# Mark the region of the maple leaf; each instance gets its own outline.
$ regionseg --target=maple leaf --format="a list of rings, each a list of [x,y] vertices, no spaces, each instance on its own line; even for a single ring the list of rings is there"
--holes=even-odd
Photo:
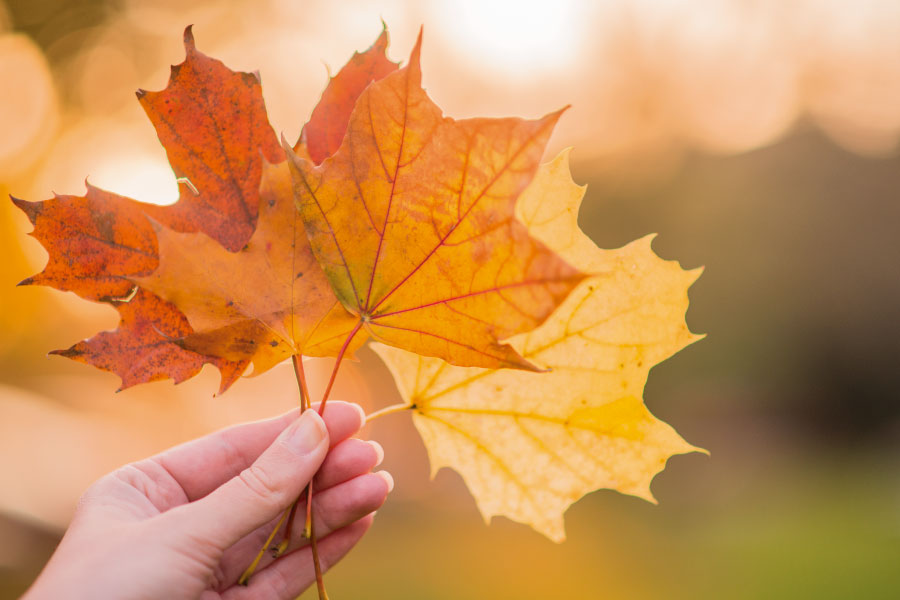
[[[254,74],[233,72],[220,62],[196,51],[190,27],[185,32],[186,60],[173,68],[168,87],[160,93],[138,91],[139,98],[164,145],[176,175],[183,179],[179,201],[170,207],[145,204],[88,185],[86,196],[57,196],[41,203],[12,199],[34,224],[33,234],[49,252],[46,269],[21,284],[42,284],[73,292],[86,299],[109,303],[120,312],[120,327],[57,353],[118,374],[123,386],[170,377],[178,382],[196,373],[205,362],[218,366],[223,374],[220,393],[233,383],[250,363],[196,354],[176,344],[177,338],[190,333],[190,326],[175,306],[136,288],[131,279],[149,274],[159,266],[154,228],[147,216],[175,230],[205,232],[228,249],[241,249],[255,230],[263,161],[282,162],[285,156],[267,120],[259,80]]]
[[[43,271],[22,281],[19,285],[48,285],[64,291],[71,291],[86,299],[110,303],[132,294],[133,285],[126,277],[131,274],[150,272],[158,265],[156,238],[143,210],[146,205],[95,187],[87,183],[85,196],[56,195],[50,200],[33,202],[12,198],[13,203],[24,212],[34,227],[30,235],[39,240],[48,251],[49,259]]]
[[[290,177],[286,163],[265,166],[260,191],[260,211],[256,232],[240,253],[232,253],[203,233],[178,233],[163,227],[158,227],[159,267],[151,274],[133,281],[175,304],[186,316],[194,332],[179,341],[180,345],[202,353],[235,360],[253,360],[255,374],[259,374],[295,354],[314,356],[335,356],[357,321],[337,300],[326,277],[313,256],[293,200]],[[366,340],[361,336],[355,336],[357,346]]]
[[[385,27],[373,46],[363,53],[355,53],[348,63],[329,82],[319,102],[313,111],[309,121],[303,128],[295,152],[301,144],[306,148],[309,157],[315,164],[319,164],[338,150],[346,132],[349,120],[358,98],[368,85],[383,78],[398,69],[398,64],[387,59],[385,52],[388,44],[388,33]]]
[[[116,304],[121,320],[117,330],[110,332],[102,332],[65,350],[54,350],[51,354],[59,355],[115,373],[121,377],[121,390],[142,383],[170,378],[177,384],[197,374],[205,363],[209,363],[219,368],[222,378],[219,393],[223,392],[240,377],[247,366],[247,362],[219,357],[207,357],[174,344],[170,341],[189,334],[193,331],[184,316],[168,302],[143,289],[137,289],[130,299]]]
[[[258,74],[233,72],[222,63],[197,51],[190,26],[184,36],[186,55],[184,63],[172,66],[168,87],[160,92],[137,91],[138,99],[155,128],[175,174],[182,183],[179,201],[171,206],[149,206],[144,211],[159,222],[175,230],[186,232],[202,231],[233,252],[240,250],[255,231],[259,202],[259,186],[264,162],[277,163],[284,160],[284,154],[268,121]]]
[[[209,357],[188,351],[173,343],[172,339],[190,332],[189,325],[175,306],[142,290],[137,290],[128,277],[138,273],[149,273],[157,267],[157,245],[153,229],[144,212],[145,205],[87,184],[86,196],[57,196],[47,201],[31,202],[13,198],[13,202],[24,212],[34,226],[31,235],[41,241],[50,255],[44,271],[22,281],[20,285],[39,284],[73,292],[86,299],[111,304],[120,314],[120,325],[114,332],[104,332],[64,350],[51,352],[118,374],[122,382],[120,390],[140,383],[170,378],[180,382],[194,375],[207,363],[217,366],[222,374],[220,393],[229,387],[246,368],[247,363],[240,364],[220,357]]]
[[[319,166],[289,151],[296,197],[315,254],[345,307],[358,316],[367,333],[379,341],[462,365],[535,369],[509,346],[497,340],[538,326],[584,276],[530,235],[514,217],[515,200],[531,180],[560,111],[536,120],[513,119],[447,119],[421,88],[420,35],[407,66],[368,86],[357,99],[342,146]]]
[[[160,267],[148,276],[134,278],[135,282],[173,303],[185,314],[194,332],[178,340],[179,345],[202,354],[238,361],[251,360],[257,376],[292,355],[335,356],[358,321],[341,306],[311,251],[303,225],[296,210],[286,163],[275,165],[265,164],[260,189],[259,223],[254,235],[239,253],[231,253],[205,234],[176,233],[164,227],[158,227]],[[329,83],[293,150],[320,160],[338,149],[357,98],[368,85],[398,68],[385,57],[388,37],[385,29],[369,50],[355,54]],[[365,342],[365,336],[355,335],[347,348],[351,353]]]
[[[652,500],[649,483],[671,455],[699,450],[683,440],[671,427],[653,417],[640,399],[650,367],[701,337],[689,332],[683,317],[688,304],[687,290],[699,274],[658,258],[651,250],[649,236],[617,250],[600,250],[577,227],[577,216],[584,189],[571,182],[566,152],[543,167],[518,202],[518,215],[534,235],[582,270],[597,274],[584,281],[541,327],[508,341],[523,357],[550,371],[543,373],[454,367],[442,361],[375,344],[374,349],[389,366],[403,396],[414,410],[414,422],[428,449],[433,474],[446,465],[460,472],[486,521],[496,514],[528,524],[555,541],[564,540],[563,512],[584,494],[602,487]]]

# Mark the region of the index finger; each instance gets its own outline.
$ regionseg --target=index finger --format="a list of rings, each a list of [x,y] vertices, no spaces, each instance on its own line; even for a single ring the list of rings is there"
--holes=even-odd
[[[172,448],[148,459],[158,464],[180,485],[189,501],[194,501],[205,496],[252,464],[256,459],[288,425],[299,417],[299,409],[295,409],[279,417],[230,427]],[[359,430],[366,419],[360,405],[332,400],[328,404],[323,418],[328,429],[332,446],[351,436]],[[311,407],[318,410],[318,403]]]

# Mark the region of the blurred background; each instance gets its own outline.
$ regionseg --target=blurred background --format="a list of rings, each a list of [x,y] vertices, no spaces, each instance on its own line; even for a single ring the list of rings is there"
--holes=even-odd
[[[368,433],[384,445],[397,488],[362,545],[326,578],[333,598],[900,598],[900,89],[900,4],[895,0],[755,0],[354,1],[8,0],[0,5],[0,195],[45,200],[52,192],[82,194],[86,175],[95,185],[148,202],[174,202],[178,189],[154,132],[134,97],[136,88],[163,89],[170,65],[183,61],[182,29],[193,22],[198,48],[237,70],[260,70],[271,123],[293,141],[333,72],[378,36],[383,18],[391,30],[390,58],[403,61],[424,24],[423,79],[432,96],[449,116],[538,116],[571,102],[547,155],[571,145],[575,180],[589,185],[581,225],[601,247],[616,247],[653,231],[658,254],[707,271],[692,288],[688,324],[708,337],[652,370],[644,397],[651,410],[712,456],[676,456],[652,485],[660,506],[607,491],[591,494],[567,512],[568,541],[557,546],[524,527],[499,518],[485,527],[459,477],[446,469],[429,483],[426,455],[406,415],[378,420]],[[117,325],[115,311],[45,287],[14,288],[15,283],[41,269],[46,258],[23,215],[0,199],[0,599],[23,593],[51,554],[81,492],[93,479],[115,467],[228,424],[278,414],[297,403],[291,369],[281,366],[214,399],[219,374],[209,368],[186,384],[154,383],[115,394],[117,377],[46,353]],[[370,351],[344,368],[334,397],[361,402],[370,410],[399,400],[388,373]],[[331,364],[316,361],[311,368],[318,389]]]

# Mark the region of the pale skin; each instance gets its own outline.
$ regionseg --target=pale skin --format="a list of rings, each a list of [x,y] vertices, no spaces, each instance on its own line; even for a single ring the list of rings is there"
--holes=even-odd
[[[274,419],[232,427],[121,468],[95,482],[81,498],[72,521],[59,547],[24,599],[79,598],[241,600],[294,598],[315,581],[311,550],[303,535],[305,502],[298,507],[291,544],[284,556],[276,559],[267,551],[246,588],[236,582],[259,550],[279,518],[314,477],[313,513],[320,561],[325,570],[343,557],[363,536],[394,484],[385,471],[372,473],[384,455],[377,443],[351,438],[366,421],[362,410],[354,404],[330,401],[322,419],[315,410],[295,411]]]

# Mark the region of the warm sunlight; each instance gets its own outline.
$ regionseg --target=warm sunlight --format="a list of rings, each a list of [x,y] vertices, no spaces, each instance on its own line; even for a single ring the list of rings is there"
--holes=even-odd
[[[900,469],[900,234],[900,0],[0,0],[0,600],[127,596],[121,585],[158,597],[264,591],[274,598],[382,598],[713,600],[724,598],[898,598],[900,521]],[[299,422],[272,444],[294,417],[263,421],[327,398],[328,443]],[[274,489],[264,498],[240,472],[254,461]],[[111,529],[86,513],[100,507],[115,519]],[[222,500],[222,489],[251,491],[252,498]],[[420,34],[419,76],[408,66]],[[315,562],[337,568],[316,580]],[[371,523],[364,541],[335,562]]]
[[[43,54],[29,37],[18,34],[1,34],[0,39],[0,81],[15,82],[15,86],[6,84],[0,92],[0,131],[4,132],[0,138],[0,179],[6,179],[14,174],[19,174],[34,162],[55,132],[59,116],[56,96],[49,67]]]
[[[171,169],[167,164],[159,162],[153,157],[131,154],[124,154],[99,163],[89,178],[91,184],[127,197],[153,204],[165,205],[174,203],[178,198],[176,183]]]
[[[457,46],[471,61],[489,65],[495,71],[509,77],[531,77],[538,71],[553,70],[570,63],[576,58],[584,37],[586,21],[583,16],[588,4],[582,0],[559,0],[553,3],[515,0],[499,0],[487,3],[476,0],[461,0],[457,2],[436,4],[432,8],[436,22],[452,28],[454,38],[465,41]]]

